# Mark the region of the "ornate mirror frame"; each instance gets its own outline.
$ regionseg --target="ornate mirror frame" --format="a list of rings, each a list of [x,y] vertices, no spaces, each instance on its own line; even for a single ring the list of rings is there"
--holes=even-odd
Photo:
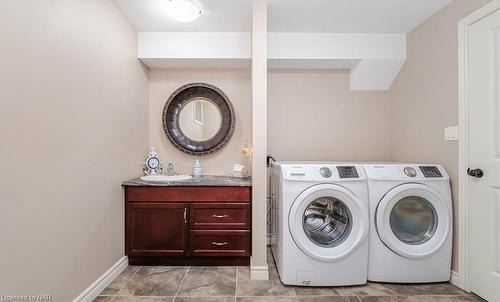
[[[183,152],[193,155],[204,155],[213,153],[223,148],[229,141],[234,131],[236,119],[233,107],[229,99],[223,91],[212,85],[204,83],[190,83],[179,88],[169,97],[164,107],[162,117],[164,131],[170,141],[175,147]],[[217,133],[209,139],[204,141],[198,141],[188,138],[182,131],[179,124],[179,120],[180,114],[185,105],[196,99],[200,99],[209,101],[217,107],[221,115],[221,124]]]

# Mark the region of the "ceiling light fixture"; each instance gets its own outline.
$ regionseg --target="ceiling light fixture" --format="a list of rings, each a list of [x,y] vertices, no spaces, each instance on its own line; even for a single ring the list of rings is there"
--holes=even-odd
[[[178,22],[185,23],[193,21],[199,17],[202,11],[190,0],[168,0],[166,4],[166,11],[167,15]]]

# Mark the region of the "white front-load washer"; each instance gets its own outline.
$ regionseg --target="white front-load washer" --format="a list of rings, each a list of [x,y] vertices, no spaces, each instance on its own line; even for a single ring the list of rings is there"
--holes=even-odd
[[[368,280],[373,281],[403,283],[419,283],[448,281],[450,277],[452,248],[452,202],[448,175],[443,167],[438,165],[400,164],[371,164],[364,166],[368,179],[370,202],[370,239],[368,275]]]
[[[361,165],[352,164],[292,163],[274,162],[271,171],[271,248],[281,280],[284,284],[306,286],[335,286],[364,284],[367,280],[368,241],[368,194],[365,173]]]

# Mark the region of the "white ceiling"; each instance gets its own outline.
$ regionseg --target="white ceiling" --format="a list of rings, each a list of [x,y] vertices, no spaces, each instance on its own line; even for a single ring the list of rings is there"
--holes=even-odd
[[[269,10],[268,14],[269,18],[268,31],[273,32],[364,33],[407,33],[452,1],[453,0],[268,0]],[[172,20],[162,11],[162,5],[166,0],[112,0],[118,7],[137,31],[172,32],[250,32],[251,20],[251,6],[252,0],[193,0],[202,10],[202,15],[192,23],[179,23]]]

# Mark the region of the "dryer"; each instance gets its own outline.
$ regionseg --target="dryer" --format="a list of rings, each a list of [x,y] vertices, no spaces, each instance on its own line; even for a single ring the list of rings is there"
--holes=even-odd
[[[365,174],[361,165],[350,164],[306,163],[284,163],[276,162],[271,169],[271,215],[272,219],[271,248],[280,278],[284,284],[304,286],[334,286],[364,284],[367,280],[368,240],[368,194]]]
[[[368,280],[382,282],[409,283],[442,282],[450,280],[452,247],[452,202],[448,175],[443,167],[438,165],[400,164],[373,164],[364,166],[368,179],[370,206],[370,239],[368,275]]]

